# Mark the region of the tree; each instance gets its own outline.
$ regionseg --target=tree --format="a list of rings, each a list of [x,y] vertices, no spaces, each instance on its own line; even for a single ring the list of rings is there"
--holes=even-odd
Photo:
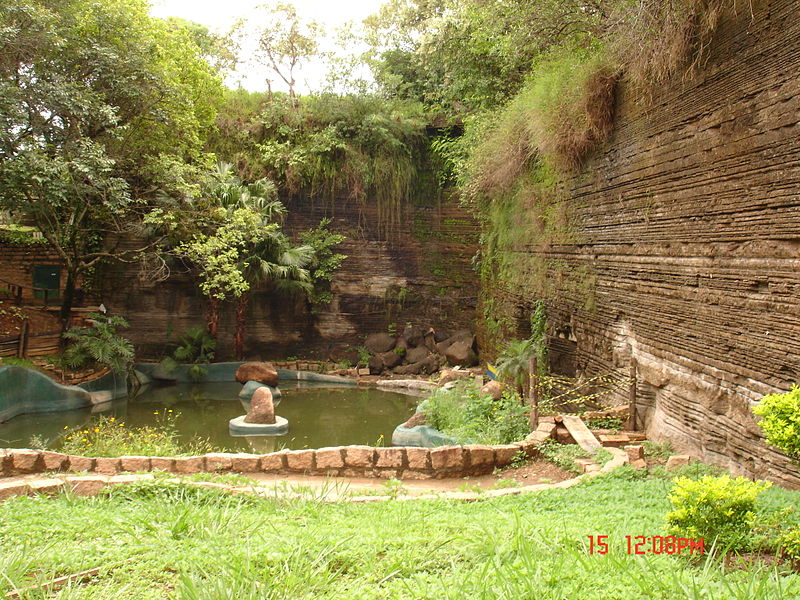
[[[66,328],[79,278],[104,259],[130,260],[156,243],[154,239],[133,247],[122,243],[151,208],[160,189],[172,193],[188,189],[196,166],[203,163],[202,144],[205,130],[212,124],[222,84],[185,29],[149,17],[145,0],[22,0],[0,5],[0,209],[9,210],[15,219],[36,226],[62,259],[67,276],[60,314]]]
[[[256,285],[268,282],[280,290],[296,290],[311,291],[309,272],[305,267],[314,260],[314,250],[307,245],[295,246],[281,230],[279,222],[286,210],[278,200],[274,184],[264,179],[248,184],[235,175],[230,164],[221,162],[204,188],[204,194],[207,204],[202,211],[216,219],[202,225],[204,230],[194,234],[191,240],[178,246],[178,253],[188,258],[197,267],[201,291],[208,297],[208,331],[212,336],[217,337],[221,302],[233,299],[237,300],[235,346],[236,356],[242,357],[250,290]]]
[[[288,86],[288,90],[293,106],[297,107],[295,71],[298,65],[317,54],[319,49],[318,38],[323,35],[323,28],[315,21],[302,22],[293,4],[278,3],[263,6],[267,13],[265,23],[258,35],[259,53],[262,60]]]

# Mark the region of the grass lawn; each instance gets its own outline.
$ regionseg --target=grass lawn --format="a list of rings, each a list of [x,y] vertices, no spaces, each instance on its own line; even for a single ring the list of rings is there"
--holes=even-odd
[[[14,498],[0,504],[0,593],[30,584],[31,575],[43,580],[107,565],[97,576],[56,591],[24,593],[22,598],[153,599],[169,598],[194,599],[316,598],[343,599],[496,599],[610,600],[698,598],[782,599],[800,598],[800,575],[777,575],[774,567],[726,570],[711,559],[692,566],[687,559],[666,555],[628,556],[624,535],[663,535],[671,481],[661,477],[639,478],[628,468],[624,468],[571,489],[469,502],[448,501],[388,501],[374,504],[324,503],[308,500],[277,500],[227,494],[161,482],[117,487],[101,497]],[[800,508],[800,493],[773,488],[764,493],[767,506]],[[610,549],[607,555],[589,554],[587,535],[609,535]]]

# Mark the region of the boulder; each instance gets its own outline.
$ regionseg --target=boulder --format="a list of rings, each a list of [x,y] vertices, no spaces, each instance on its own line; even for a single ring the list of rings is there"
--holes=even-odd
[[[488,395],[497,400],[501,398],[503,391],[503,387],[501,383],[495,380],[492,380],[487,383],[481,387],[480,392],[481,395]]]
[[[433,328],[431,328],[425,333],[424,340],[424,346],[432,353],[436,352],[436,344],[437,342],[435,338],[435,332]]]
[[[256,424],[275,424],[276,420],[272,395],[271,391],[267,387],[257,389],[253,394],[250,407],[244,420],[245,423]]]
[[[278,374],[271,363],[263,362],[252,362],[242,364],[237,370],[235,376],[236,381],[243,384],[249,381],[255,381],[273,387],[278,387]]]
[[[371,356],[369,360],[368,365],[369,374],[377,375],[383,372],[384,368],[384,363],[380,355]]]
[[[471,367],[478,364],[478,358],[472,347],[472,343],[468,340],[459,340],[452,344],[445,350],[444,355],[450,365],[455,366]]]
[[[352,346],[335,347],[330,351],[328,356],[330,361],[337,363],[346,362],[352,365],[358,364],[359,356],[358,351]]]
[[[405,339],[409,347],[416,347],[424,344],[425,332],[419,327],[411,325],[407,325],[403,331],[402,338]]]
[[[474,376],[470,371],[461,369],[457,367],[452,369],[443,369],[440,374],[439,384],[444,384],[459,380],[470,379]]]
[[[378,355],[386,369],[391,369],[401,364],[403,361],[404,352],[398,352],[393,350],[391,351],[382,353]]]
[[[422,361],[426,359],[430,354],[428,348],[424,346],[420,346],[411,349],[406,352],[405,357],[405,361],[410,364]]]
[[[444,340],[437,343],[436,348],[439,353],[444,355],[449,347],[454,344],[462,341],[467,343],[474,351],[475,343],[475,336],[468,330],[460,330]]]
[[[434,355],[428,355],[428,357],[424,360],[395,368],[394,370],[395,374],[410,375],[432,374],[438,370],[439,364],[438,358]]]
[[[373,354],[378,354],[392,350],[395,346],[395,337],[387,333],[376,333],[367,336],[364,343],[364,347]]]
[[[438,343],[444,341],[450,337],[450,334],[446,332],[443,330],[434,330],[434,339],[436,343]]]
[[[402,426],[408,428],[426,424],[426,411],[420,411],[413,414]]]

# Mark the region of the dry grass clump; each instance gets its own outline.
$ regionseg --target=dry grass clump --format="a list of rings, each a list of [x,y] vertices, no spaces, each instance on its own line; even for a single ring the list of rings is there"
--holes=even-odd
[[[628,80],[637,87],[647,89],[662,84],[676,76],[693,72],[702,64],[710,37],[718,25],[723,10],[732,0],[639,0],[619,6],[614,15],[610,28],[613,51],[623,64]]]

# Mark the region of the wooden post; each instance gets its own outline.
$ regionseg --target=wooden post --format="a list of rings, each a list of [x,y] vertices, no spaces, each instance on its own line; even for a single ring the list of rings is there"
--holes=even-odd
[[[23,290],[22,286],[16,286],[15,299],[15,304],[19,307],[22,303],[22,296]]]
[[[530,411],[529,422],[531,431],[535,431],[538,426],[539,417],[538,412],[538,396],[539,394],[537,376],[538,368],[538,362],[537,357],[533,356],[530,359],[529,391],[530,403]]]
[[[637,362],[635,358],[632,358],[630,366],[630,373],[629,396],[628,401],[629,399],[630,430],[636,431],[637,425],[636,393],[637,381]]]
[[[28,322],[26,319],[22,324],[19,340],[17,354],[17,358],[24,358],[26,353],[27,340],[28,334]]]

